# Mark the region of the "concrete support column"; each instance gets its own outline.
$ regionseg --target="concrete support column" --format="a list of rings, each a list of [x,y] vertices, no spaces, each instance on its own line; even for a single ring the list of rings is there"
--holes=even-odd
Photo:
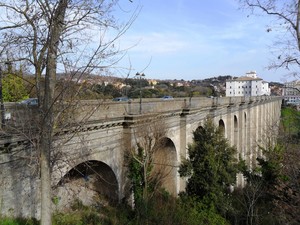
[[[258,136],[257,140],[257,144],[260,145],[262,144],[262,129],[263,117],[263,113],[261,105],[260,104],[256,106],[257,108],[257,134]],[[262,152],[260,148],[258,148],[257,151],[258,151],[257,153],[257,157],[262,157]]]
[[[180,117],[180,149],[178,150],[179,154],[177,154],[178,167],[181,163],[181,158],[186,158],[188,157],[187,148],[188,150],[187,141],[187,116],[184,115]],[[184,191],[186,186],[186,179],[184,178],[180,178],[179,173],[177,173],[177,185],[176,189],[178,194],[180,191]]]
[[[225,134],[227,139],[228,139],[230,144],[233,145],[234,145],[234,143],[233,138],[234,140],[233,131],[233,116],[231,112],[231,110],[230,106],[227,110],[226,121],[225,128],[226,134]]]
[[[261,143],[263,148],[267,147],[266,146],[265,143],[266,145],[267,135],[267,131],[266,127],[267,129],[266,113],[266,109],[265,104],[261,104],[261,119],[262,117],[261,124],[261,128],[260,128],[262,136],[261,134]],[[261,154],[263,154],[262,151]]]
[[[242,109],[240,109],[239,112],[239,119],[238,123],[239,121],[238,127],[239,125],[239,145],[237,149],[238,149],[238,152],[242,159],[245,159],[245,150],[244,152],[245,148],[245,124],[244,113]]]
[[[252,145],[251,147],[252,141],[252,137],[251,133],[252,127],[252,120],[251,107],[252,106],[248,105],[246,111],[245,118],[246,128],[245,126],[246,133],[245,131],[246,137],[245,135],[246,145],[246,162],[249,168],[252,169]]]
[[[118,181],[119,183],[119,201],[125,197],[126,197],[131,201],[128,203],[132,204],[132,207],[134,205],[134,201],[132,193],[130,191],[130,185],[127,180],[127,170],[125,166],[124,165],[121,173],[121,175]],[[122,155],[123,159],[126,153],[127,154],[126,150],[127,151],[131,150],[133,147],[134,133],[133,135],[132,123],[128,122],[129,123],[124,123],[123,131],[123,135],[122,144],[124,147],[124,151]]]
[[[237,115],[233,115],[233,138],[232,142],[233,144],[237,149],[237,151],[239,150],[238,147],[240,146],[239,143],[240,142],[239,137],[240,132],[239,127],[239,120]],[[239,157],[239,153],[237,152],[237,160]]]
[[[251,150],[252,156],[251,161],[252,168],[255,168],[257,164],[257,159],[256,161],[258,154],[258,141],[257,143],[258,135],[258,122],[257,105],[252,105],[251,110],[251,146]]]
[[[244,161],[245,157],[245,146],[246,142],[245,135],[246,130],[245,129],[245,123],[243,106],[240,106],[240,108],[238,112],[238,117],[237,126],[238,132],[235,133],[238,134],[237,149],[237,157],[243,159]],[[237,177],[237,186],[239,187],[243,187],[244,185],[244,179],[242,174],[238,174]]]

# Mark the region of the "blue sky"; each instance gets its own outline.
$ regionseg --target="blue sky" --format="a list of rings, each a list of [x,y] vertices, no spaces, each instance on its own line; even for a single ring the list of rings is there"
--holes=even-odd
[[[125,11],[133,11],[136,7],[141,6],[141,10],[137,18],[125,35],[121,39],[121,48],[133,47],[129,49],[127,54],[119,64],[127,69],[131,62],[132,68],[132,76],[137,72],[143,71],[147,78],[162,79],[182,79],[187,80],[200,79],[222,75],[244,76],[247,71],[255,70],[259,77],[267,81],[285,81],[288,71],[282,70],[268,70],[267,67],[273,56],[270,51],[275,35],[271,32],[266,32],[267,25],[270,21],[268,17],[262,17],[248,16],[250,12],[239,10],[237,0],[135,0],[131,3],[126,0],[120,0],[120,8]],[[125,20],[131,13],[123,13],[121,19]]]

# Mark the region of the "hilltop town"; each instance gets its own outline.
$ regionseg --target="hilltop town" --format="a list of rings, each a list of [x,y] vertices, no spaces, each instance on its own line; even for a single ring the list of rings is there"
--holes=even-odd
[[[114,76],[105,76],[93,75],[85,76],[85,80],[78,77],[72,77],[61,74],[58,76],[60,80],[71,80],[75,83],[84,84],[85,88],[83,89],[82,98],[86,99],[90,98],[91,99],[100,97],[113,98],[124,96],[131,98],[136,98],[140,97],[140,89],[143,98],[159,98],[164,96],[183,97],[192,97],[207,96],[222,97],[226,96],[226,81],[237,79],[239,77],[228,75],[222,75],[203,79],[187,81],[183,79],[179,80],[176,79],[172,80],[168,79],[164,80],[152,79],[148,79],[144,76],[136,76],[132,78],[122,78]],[[270,89],[270,95],[277,96],[282,96],[284,84],[275,82],[271,82],[267,84]]]

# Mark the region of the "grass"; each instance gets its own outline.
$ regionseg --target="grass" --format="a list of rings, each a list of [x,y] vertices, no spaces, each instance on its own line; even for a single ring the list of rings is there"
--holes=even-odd
[[[284,131],[288,133],[290,135],[299,135],[300,133],[300,112],[295,109],[295,108],[290,107],[286,107],[281,110],[282,125],[284,130]]]
[[[39,225],[39,222],[35,219],[18,218],[14,218],[2,217],[0,215],[0,225]]]

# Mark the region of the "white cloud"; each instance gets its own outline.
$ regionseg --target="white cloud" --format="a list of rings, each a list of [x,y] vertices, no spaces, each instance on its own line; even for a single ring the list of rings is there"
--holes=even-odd
[[[175,33],[163,33],[154,32],[146,34],[131,36],[127,38],[124,40],[125,44],[125,45],[130,46],[137,45],[130,50],[130,51],[136,53],[145,53],[149,54],[149,53],[154,55],[157,54],[164,54],[177,53],[183,50],[187,47],[187,43],[179,36]]]

